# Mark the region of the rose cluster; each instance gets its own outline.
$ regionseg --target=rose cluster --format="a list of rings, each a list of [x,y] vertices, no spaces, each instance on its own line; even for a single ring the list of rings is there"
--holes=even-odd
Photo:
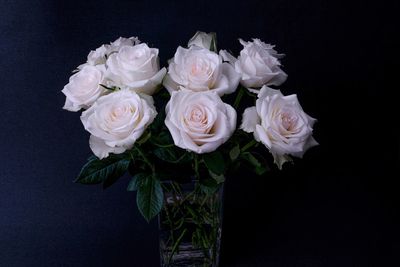
[[[169,92],[170,98],[165,107],[166,114],[165,123],[176,147],[199,154],[213,152],[230,139],[236,130],[254,134],[255,140],[265,145],[271,153],[279,167],[292,156],[301,157],[307,149],[317,144],[312,135],[312,128],[315,121],[302,110],[296,95],[285,96],[279,91],[268,86],[280,86],[288,76],[282,71],[280,60],[283,56],[276,51],[273,45],[267,44],[258,39],[248,42],[238,39],[243,46],[237,58],[225,50],[217,51],[215,33],[197,32],[189,41],[187,47],[178,47],[174,56],[169,62],[168,68],[160,68],[159,59],[159,50],[139,41],[136,37],[120,38],[89,53],[86,63],[80,65],[62,91],[66,97],[64,109],[71,111],[83,110],[81,120],[86,130],[91,134],[89,144],[94,154],[101,159],[108,157],[110,153],[119,154],[131,148],[157,116],[153,95],[163,87]],[[223,96],[237,92],[240,88],[256,98],[255,106],[245,109],[240,126],[238,128],[236,108],[223,101]]]

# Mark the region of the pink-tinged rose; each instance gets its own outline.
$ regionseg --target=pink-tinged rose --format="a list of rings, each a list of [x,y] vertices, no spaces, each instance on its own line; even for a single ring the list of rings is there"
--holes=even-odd
[[[290,160],[289,154],[296,157],[301,157],[309,148],[318,144],[312,136],[313,126],[316,120],[305,113],[300,105],[296,95],[284,96],[279,90],[275,90],[265,86],[261,88],[255,107],[250,107],[245,110],[240,128],[247,132],[253,133],[256,140],[263,143],[271,152],[278,167],[282,168],[283,163]]]
[[[133,46],[140,43],[140,40],[136,37],[125,38],[123,37],[119,37],[119,38],[109,44],[104,44],[94,50],[90,51],[87,57],[87,62],[78,66],[78,70],[83,68],[84,66],[88,65],[92,65],[92,66],[96,65],[105,64],[107,59],[110,55],[111,54],[117,52],[124,46]]]
[[[152,97],[144,94],[138,94],[129,90],[122,90],[100,97],[89,109],[82,113],[81,120],[86,130],[91,133],[89,144],[94,154],[101,159],[109,156],[109,153],[119,154],[132,147],[138,138],[142,135],[145,130],[153,121],[157,114],[156,110],[154,106]]]
[[[220,96],[227,94],[232,93],[236,90],[240,80],[240,76],[229,63],[222,63],[222,57],[208,49],[194,45],[187,49],[178,47],[174,57],[169,64],[168,72],[164,79],[163,84],[170,93],[170,95],[173,91],[186,90],[197,92],[206,91],[214,91]]]
[[[159,50],[155,48],[150,48],[144,43],[143,43],[132,46],[122,46],[117,53],[112,53],[108,58],[106,62],[107,70],[106,76],[110,80],[107,85],[132,90],[136,92],[151,95],[159,88],[166,72],[165,68],[160,70],[158,54]]]
[[[70,77],[68,85],[65,85],[62,91],[66,98],[65,104],[63,108],[70,111],[78,111],[83,108],[84,109],[89,108],[100,96],[105,94],[106,90],[100,84],[104,82],[104,77],[105,69],[104,65],[90,66],[92,65],[86,65],[79,71]]]
[[[246,42],[239,38],[240,43],[245,47],[240,52],[239,56],[237,59],[230,54],[226,50],[221,50],[220,53],[224,60],[232,64],[234,67],[237,73],[241,74],[241,84],[252,92],[257,93],[260,88],[265,85],[281,85],[287,78],[287,74],[280,69],[281,64],[279,58],[283,57],[283,54],[278,54],[273,45],[267,44],[258,39],[253,39],[253,42]]]
[[[219,96],[214,92],[193,92],[187,91],[174,91],[169,102],[166,107],[166,116],[165,123],[169,130],[173,138],[175,145],[179,147],[199,154],[211,152],[215,150],[221,145],[227,141],[234,132],[236,125],[236,111],[230,105],[223,103]]]

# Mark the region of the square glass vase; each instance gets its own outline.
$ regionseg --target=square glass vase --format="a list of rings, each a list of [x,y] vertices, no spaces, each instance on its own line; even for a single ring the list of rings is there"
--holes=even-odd
[[[164,193],[164,202],[162,210],[158,216],[159,228],[160,261],[162,267],[179,267],[183,266],[204,267],[215,267],[219,266],[219,261],[221,237],[223,212],[223,183],[213,188],[206,187],[193,178],[189,182],[181,183],[170,181],[163,181],[162,185]]]

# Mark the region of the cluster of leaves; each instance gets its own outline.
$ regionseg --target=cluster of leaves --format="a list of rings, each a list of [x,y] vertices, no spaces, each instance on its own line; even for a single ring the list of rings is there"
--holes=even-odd
[[[201,188],[205,192],[214,192],[225,181],[225,177],[243,166],[247,166],[261,176],[268,170],[267,162],[261,153],[254,149],[258,144],[252,136],[240,130],[235,131],[231,138],[214,152],[199,155],[176,147],[169,132],[164,123],[165,117],[165,105],[169,98],[167,91],[162,89],[158,94],[154,96],[159,113],[155,120],[131,149],[121,154],[112,154],[108,157],[101,160],[94,156],[90,157],[75,181],[82,184],[102,184],[104,189],[110,186],[127,172],[132,178],[127,187],[127,191],[137,191],[137,206],[144,217],[148,222],[161,211],[163,204],[163,191],[161,181],[174,181],[182,183],[194,178],[198,180]],[[230,98],[223,101],[231,101],[234,106],[238,106],[246,90],[241,88]]]

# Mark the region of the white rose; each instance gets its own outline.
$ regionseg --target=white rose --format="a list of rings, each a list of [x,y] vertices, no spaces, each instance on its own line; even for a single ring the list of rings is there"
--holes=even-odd
[[[107,48],[108,55],[112,53],[113,52],[117,52],[124,46],[134,46],[138,44],[140,44],[140,40],[136,37],[125,38],[123,37],[119,37],[119,38],[115,40],[116,41],[110,43]]]
[[[82,108],[86,109],[92,105],[100,96],[106,93],[106,89],[99,85],[104,82],[104,75],[105,69],[104,65],[100,65],[94,66],[88,65],[83,67],[80,71],[71,76],[67,85],[65,85],[62,91],[66,97],[66,101],[63,108],[70,111],[78,111]]]
[[[199,31],[197,31],[195,35],[190,39],[188,43],[188,47],[195,45],[209,50],[216,51],[217,51],[216,44],[216,34],[214,33],[207,33]]]
[[[159,87],[166,72],[165,68],[160,70],[158,54],[158,49],[154,48],[150,48],[144,43],[132,46],[125,46],[121,47],[118,53],[112,53],[107,60],[106,64],[107,68],[107,77],[111,80],[107,85],[131,89],[137,92],[152,95]]]
[[[82,113],[81,120],[86,130],[91,133],[89,144],[94,154],[101,159],[106,157],[111,153],[119,154],[132,147],[137,139],[141,136],[149,124],[151,124],[157,114],[154,106],[152,97],[147,95],[140,95],[132,91],[126,90],[121,90],[99,98],[92,107]]]
[[[269,149],[273,156],[276,164],[281,168],[284,162],[291,160],[287,155],[292,155],[301,158],[307,149],[318,144],[312,136],[313,125],[316,120],[305,113],[299,103],[296,95],[283,96],[279,90],[275,90],[265,86],[261,88],[255,107],[251,107],[246,109],[243,115],[242,124],[240,128],[247,132],[254,132],[254,136],[257,141],[261,142]]]
[[[239,84],[240,76],[229,63],[222,63],[222,57],[215,53],[207,49],[196,46],[192,46],[188,49],[178,47],[174,57],[169,64],[168,73],[165,77],[163,84],[170,93],[174,91],[185,89],[196,92],[203,91],[215,91],[220,96],[234,92]]]
[[[281,84],[286,80],[287,76],[280,68],[281,65],[278,59],[284,56],[276,52],[273,45],[267,44],[258,39],[253,39],[253,42],[246,42],[239,38],[240,43],[245,47],[241,51],[239,57],[236,59],[226,51],[221,51],[220,53],[224,60],[229,62],[234,65],[236,72],[240,73],[242,77],[241,80],[241,84],[253,92],[258,92],[258,90],[254,90],[266,85],[275,85],[277,86]]]
[[[108,51],[108,47],[106,45],[102,45],[95,50],[90,51],[87,57],[87,62],[90,66],[91,65],[105,64]]]
[[[82,69],[84,66],[89,65],[93,65],[105,64],[108,56],[112,53],[114,52],[118,52],[123,46],[133,46],[140,43],[140,40],[136,37],[125,38],[123,37],[119,37],[119,38],[109,44],[104,44],[101,46],[95,49],[90,51],[87,57],[87,62],[78,66],[78,70]]]
[[[234,132],[236,125],[236,111],[230,105],[223,103],[219,96],[214,92],[203,92],[197,93],[189,91],[173,92],[171,98],[166,107],[166,116],[165,123],[169,130],[173,138],[175,145],[179,147],[199,154],[211,152],[215,150],[221,145],[227,141]]]

